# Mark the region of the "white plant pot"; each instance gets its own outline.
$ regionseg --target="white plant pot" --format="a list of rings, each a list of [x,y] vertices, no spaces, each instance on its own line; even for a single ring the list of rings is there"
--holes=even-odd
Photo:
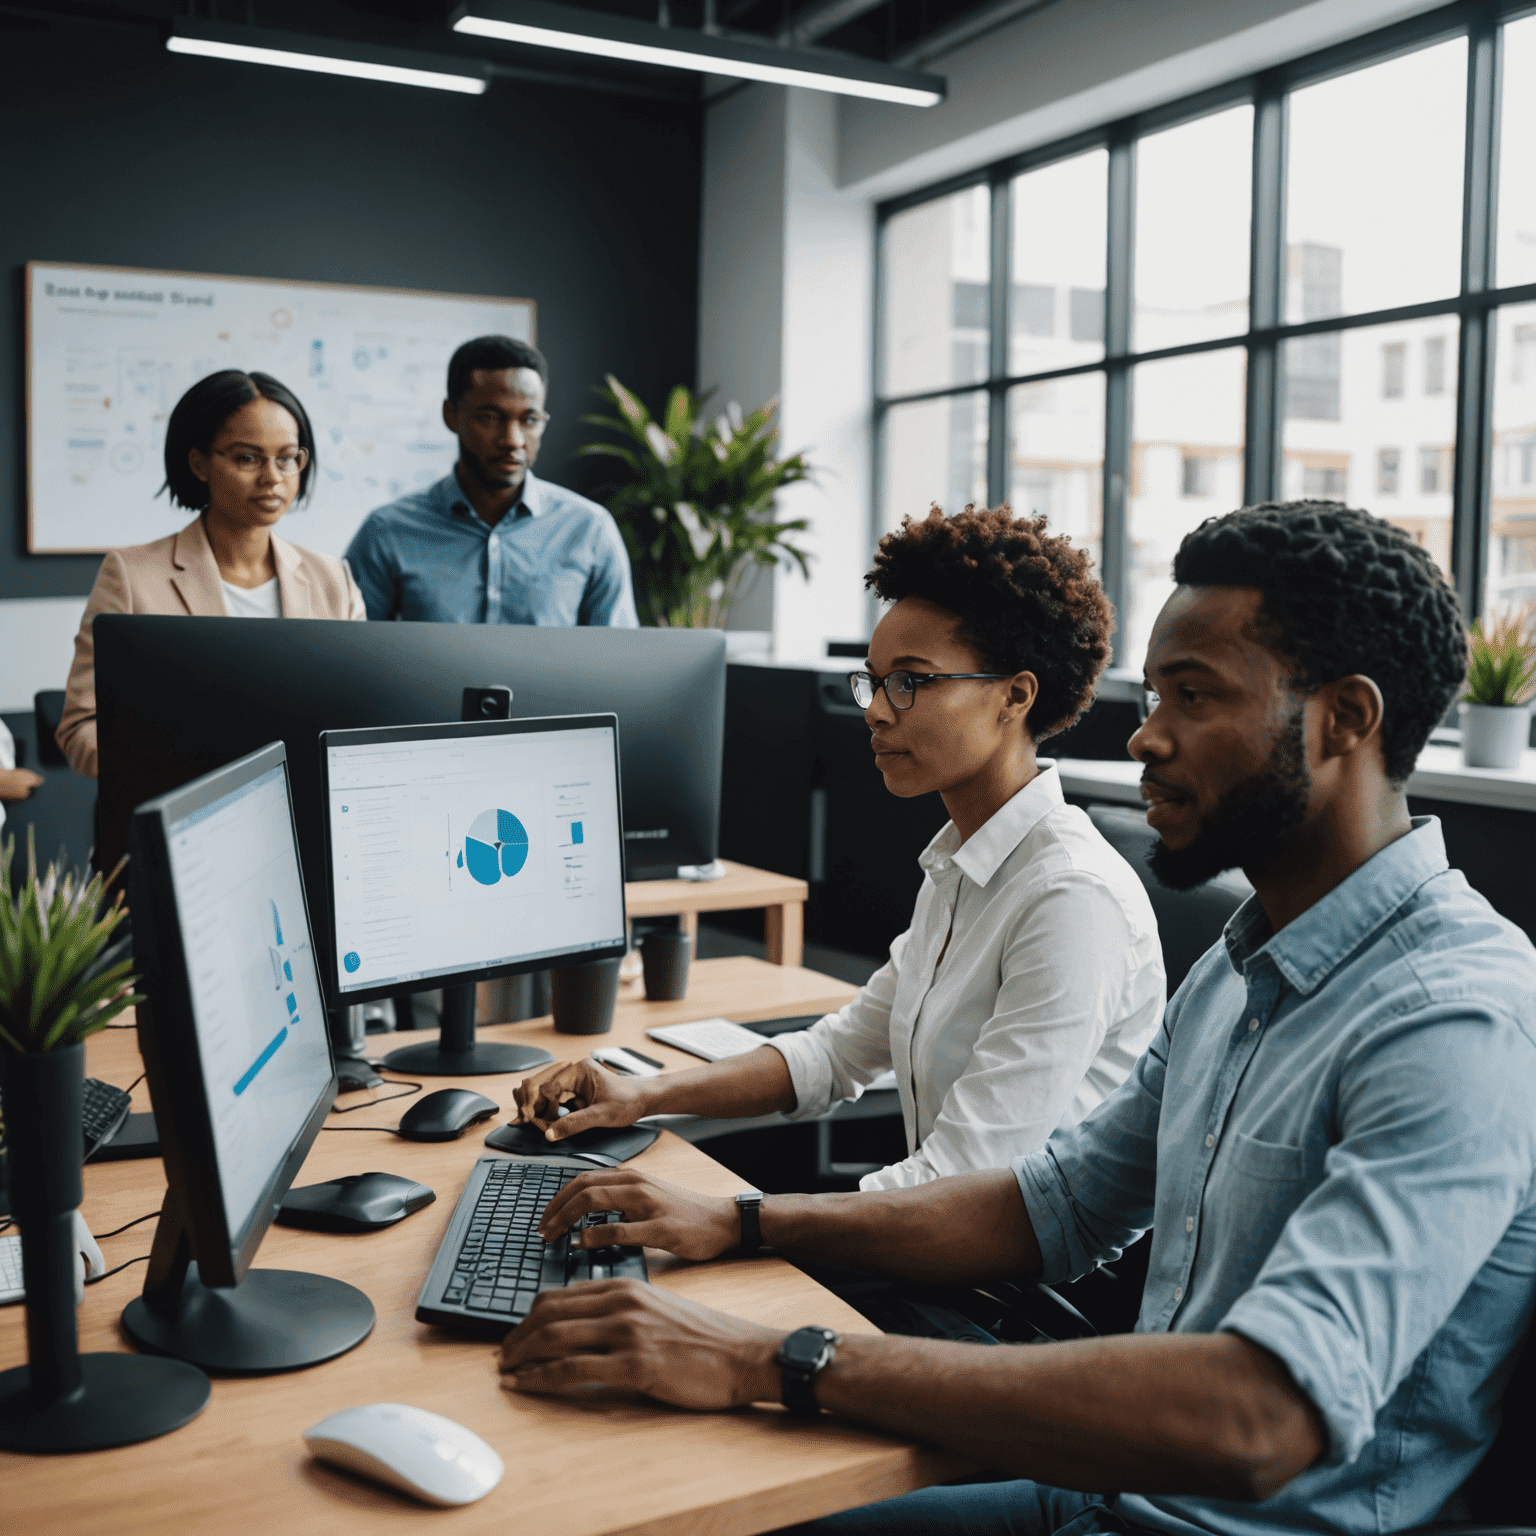
[[[1465,703],[1461,706],[1462,745],[1464,761],[1468,767],[1514,770],[1521,765],[1522,755],[1527,746],[1530,728],[1530,710],[1528,705],[1493,705]]]

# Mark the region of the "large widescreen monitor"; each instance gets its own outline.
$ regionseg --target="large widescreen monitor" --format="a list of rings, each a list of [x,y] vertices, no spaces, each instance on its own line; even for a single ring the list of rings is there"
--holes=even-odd
[[[169,1185],[143,1295],[123,1314],[127,1332],[143,1346],[213,1369],[279,1370],[328,1358],[361,1340],[373,1325],[373,1308],[362,1293],[338,1281],[301,1273],[251,1269],[252,1259],[329,1111],[337,1089],[320,978],[298,858],[284,747],[278,742],[137,809],[132,829],[131,896],[142,991],[138,1029]]]
[[[622,957],[626,944],[617,721],[609,715],[327,732],[321,737],[332,936],[324,960],[332,995],[349,1004],[420,989],[481,981],[562,963],[575,964]],[[447,1072],[454,1063],[416,1062],[410,1053],[442,1054],[439,1046],[413,1046],[389,1058],[396,1069]],[[486,1053],[517,1048],[491,1043],[470,1048]]]
[[[627,878],[673,875],[679,865],[710,863],[717,855],[725,674],[724,636],[717,631],[202,618],[103,614],[95,622],[100,778],[99,863],[110,869],[124,850],[133,807],[279,738],[287,745],[304,877],[311,891],[324,889],[325,865],[319,738],[322,731],[459,721],[465,688],[505,685],[512,690],[512,718],[611,712],[619,718]],[[328,943],[326,910],[316,903],[316,942]]]

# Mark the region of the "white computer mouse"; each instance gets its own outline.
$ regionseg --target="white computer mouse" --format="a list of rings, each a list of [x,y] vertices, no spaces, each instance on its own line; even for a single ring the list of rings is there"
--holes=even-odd
[[[467,1504],[480,1499],[501,1481],[505,1467],[499,1455],[481,1438],[454,1421],[430,1411],[397,1403],[374,1403],[343,1410],[324,1419],[305,1432],[303,1438],[314,1456],[390,1485],[433,1505],[448,1506]]]

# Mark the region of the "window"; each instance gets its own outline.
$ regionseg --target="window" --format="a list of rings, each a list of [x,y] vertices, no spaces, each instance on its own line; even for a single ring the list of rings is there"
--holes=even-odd
[[[1116,663],[1138,666],[1180,540],[1204,518],[1252,501],[1308,497],[1348,500],[1401,526],[1452,575],[1469,615],[1497,595],[1536,594],[1536,307],[1525,284],[1536,283],[1536,18],[1529,0],[1434,5],[1379,32],[975,171],[974,184],[905,194],[878,209],[880,276],[877,519],[881,531],[932,502],[1011,501],[1093,549],[1119,621]],[[1497,198],[1462,196],[1467,161],[1498,166]],[[1488,252],[1493,273],[1462,270],[1462,249]],[[1459,373],[1462,352],[1493,364]],[[1007,210],[1007,230],[993,231],[992,210]],[[1468,60],[1494,58],[1497,78]]]
[[[1499,157],[1500,181],[1497,221],[1496,283],[1504,287],[1536,281],[1536,88],[1536,16],[1528,16],[1503,27],[1504,81]]]
[[[1518,355],[1523,336],[1527,363],[1524,371],[1498,366],[1492,402],[1492,434],[1493,452],[1488,569],[1483,601],[1485,609],[1536,600],[1536,303],[1511,306],[1497,313],[1497,347],[1500,359],[1511,349]]]
[[[1343,500],[1347,490],[1347,467],[1335,465],[1303,465],[1302,494],[1309,498]]]
[[[1008,368],[1017,375],[1093,361],[1103,357],[1107,224],[1107,152],[1098,149],[1034,169],[1012,179],[1010,188],[1013,232],[1011,313]]]
[[[1138,143],[1136,171],[1134,344],[1140,351],[1198,340],[1240,334],[1247,330],[1252,156],[1252,107],[1246,103],[1147,136]]]
[[[1441,337],[1431,337],[1424,342],[1424,393],[1428,395],[1437,395],[1443,393],[1445,388],[1445,339]]]
[[[1381,392],[1383,398],[1401,398],[1405,392],[1406,358],[1406,343],[1393,342],[1382,345],[1382,381]]]

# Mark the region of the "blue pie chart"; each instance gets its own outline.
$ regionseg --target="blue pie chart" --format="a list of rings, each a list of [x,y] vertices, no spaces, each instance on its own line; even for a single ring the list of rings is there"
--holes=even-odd
[[[466,868],[476,882],[488,886],[517,875],[526,863],[529,847],[527,832],[517,817],[507,810],[491,809],[480,813],[472,823],[458,861],[461,867]]]

